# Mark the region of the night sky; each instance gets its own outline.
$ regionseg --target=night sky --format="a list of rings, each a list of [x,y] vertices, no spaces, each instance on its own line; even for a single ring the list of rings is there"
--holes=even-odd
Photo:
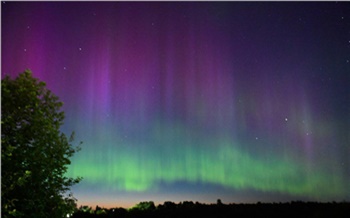
[[[46,82],[48,87],[63,101],[66,118],[62,131],[68,134],[76,132],[75,142],[83,141],[82,150],[73,157],[68,176],[84,176],[83,182],[71,188],[80,205],[115,207],[129,207],[139,202],[152,200],[157,204],[166,201],[180,202],[186,200],[213,203],[220,198],[223,203],[282,202],[295,200],[316,201],[350,201],[350,2],[289,3],[216,2],[142,2],[106,2],[48,2],[1,2],[1,75],[15,76],[29,68],[34,76]]]

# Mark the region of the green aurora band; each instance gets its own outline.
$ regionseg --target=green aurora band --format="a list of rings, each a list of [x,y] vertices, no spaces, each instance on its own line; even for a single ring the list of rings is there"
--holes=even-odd
[[[77,154],[67,176],[82,176],[84,185],[93,185],[100,184],[103,189],[118,191],[119,190],[130,192],[142,192],[157,189],[160,183],[171,184],[175,182],[186,182],[194,184],[212,184],[239,190],[253,189],[265,192],[272,192],[285,193],[296,196],[306,196],[319,200],[335,197],[343,196],[347,191],[340,173],[326,171],[314,166],[305,167],[305,163],[299,162],[287,156],[279,158],[276,153],[265,157],[254,155],[240,149],[243,142],[236,141],[227,136],[199,136],[179,124],[155,124],[148,139],[143,142],[135,140],[126,139],[116,134],[107,134],[109,129],[105,129],[104,134],[100,134],[100,138],[95,142],[105,146],[107,150],[100,149],[93,152]],[[109,146],[115,142],[116,146]],[[195,147],[192,143],[199,143]]]

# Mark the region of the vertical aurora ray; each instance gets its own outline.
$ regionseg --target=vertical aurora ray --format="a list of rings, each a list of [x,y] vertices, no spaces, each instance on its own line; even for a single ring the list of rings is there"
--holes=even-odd
[[[207,202],[220,198],[226,201],[244,201],[248,198],[274,201],[304,199],[328,201],[349,199],[349,137],[345,137],[350,125],[348,89],[345,85],[349,82],[349,64],[336,64],[325,57],[321,71],[319,59],[335,49],[345,53],[343,47],[330,41],[326,31],[332,30],[338,39],[342,39],[347,23],[340,23],[337,30],[327,21],[324,14],[313,11],[314,15],[302,14],[309,23],[299,23],[300,8],[307,7],[314,8],[315,5],[293,5],[295,12],[284,16],[278,12],[289,11],[289,6],[267,4],[257,10],[253,4],[229,3],[18,3],[12,2],[2,6],[2,75],[9,74],[14,76],[28,67],[65,102],[66,121],[63,131],[76,131],[77,141],[83,140],[82,151],[74,156],[68,175],[83,176],[84,180],[72,189],[81,203],[100,204],[93,198],[108,199],[106,204],[132,202],[155,199],[159,201],[192,199]],[[343,10],[333,7],[332,16],[336,17]],[[339,51],[338,59],[348,58]],[[323,28],[317,29],[319,23],[326,23]],[[266,11],[274,12],[268,17]]]

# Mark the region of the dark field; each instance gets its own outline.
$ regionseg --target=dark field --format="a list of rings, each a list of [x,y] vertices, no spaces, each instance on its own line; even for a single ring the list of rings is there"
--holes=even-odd
[[[105,209],[97,206],[95,210],[86,206],[80,208],[71,216],[75,218],[96,217],[114,217],[118,218],[129,217],[137,218],[141,217],[148,218],[154,217],[165,218],[175,218],[206,217],[210,218],[215,217],[219,218],[238,217],[284,217],[306,217],[310,218],[329,217],[350,217],[350,203],[346,202],[336,203],[337,202],[328,203],[306,202],[300,202],[300,201],[285,203],[262,203],[258,202],[257,204],[223,204],[218,200],[218,204],[205,204],[189,202],[187,201],[176,204],[172,202],[166,202],[163,204],[155,206],[153,202],[142,202],[130,209],[119,208]]]

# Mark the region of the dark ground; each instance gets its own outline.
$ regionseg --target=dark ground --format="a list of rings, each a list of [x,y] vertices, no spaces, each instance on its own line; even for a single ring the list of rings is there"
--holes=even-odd
[[[97,206],[95,210],[86,206],[80,208],[73,214],[72,218],[104,217],[127,218],[178,218],[194,218],[192,217],[208,218],[249,217],[270,217],[268,218],[281,217],[285,218],[292,217],[304,217],[313,218],[330,217],[334,218],[339,217],[350,217],[350,202],[340,202],[324,203],[295,201],[286,203],[262,203],[258,202],[257,204],[222,204],[219,199],[217,204],[205,204],[189,202],[187,201],[176,204],[172,202],[166,202],[163,204],[156,207],[152,201],[148,202],[142,202],[130,209],[118,208],[104,209]]]

